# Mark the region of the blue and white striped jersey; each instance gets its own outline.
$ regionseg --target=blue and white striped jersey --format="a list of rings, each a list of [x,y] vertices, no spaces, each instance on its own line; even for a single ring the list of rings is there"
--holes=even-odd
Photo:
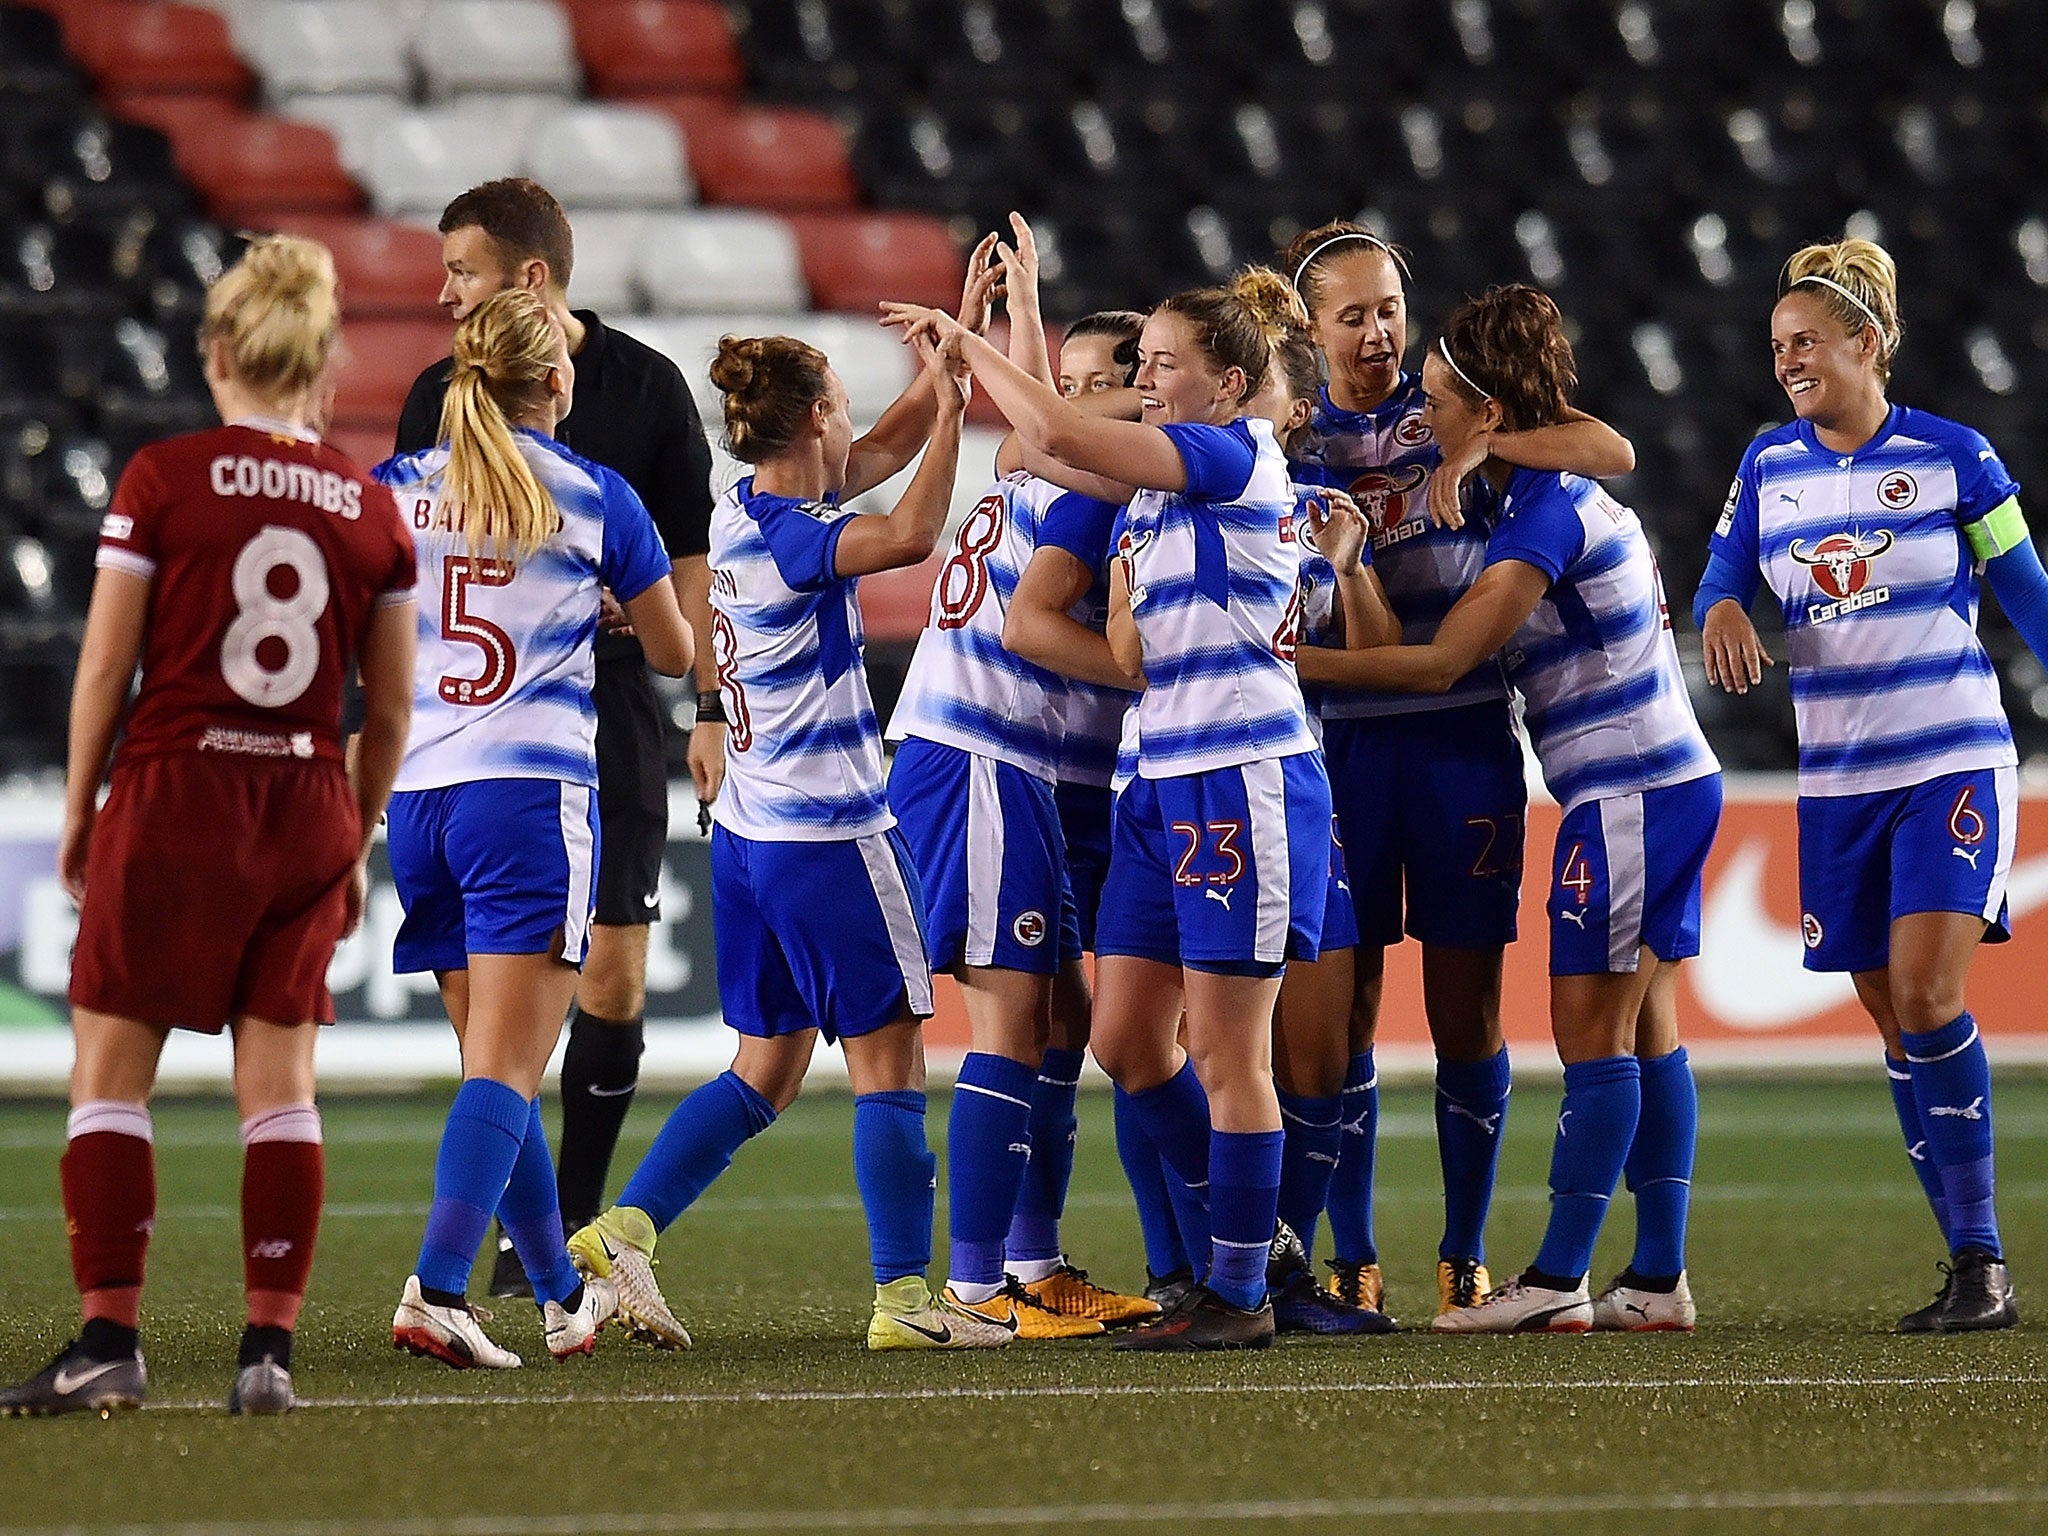
[[[1062,750],[1057,771],[1058,781],[1106,788],[1117,784],[1120,747],[1124,738],[1126,717],[1136,704],[1137,693],[1068,679],[1063,714]],[[1094,578],[1086,595],[1071,611],[1073,619],[1098,633],[1105,632],[1110,600],[1108,542],[1106,537],[1102,558],[1093,564]],[[1122,510],[1114,507],[1107,535],[1114,537]],[[1133,733],[1133,775],[1135,768],[1135,737]]]
[[[418,558],[417,608],[419,620],[414,713],[395,790],[412,791],[496,778],[542,778],[595,787],[594,641],[603,585],[623,601],[638,597],[672,570],[651,517],[632,488],[614,471],[581,458],[549,437],[518,428],[514,441],[561,514],[561,528],[538,553],[517,563],[472,551],[461,530],[447,526],[440,481],[449,456],[445,445],[385,461],[372,474],[391,489],[414,535]]]
[[[1139,491],[1124,512],[1116,549],[1131,561],[1132,609],[1140,636],[1147,687],[1139,697],[1139,773],[1146,778],[1175,777],[1315,749],[1293,661],[1298,632],[1300,552],[1295,531],[1294,498],[1284,459],[1265,420],[1241,418],[1227,426],[1172,424],[1165,426],[1187,468],[1185,492]]]
[[[714,510],[710,533],[714,646],[719,682],[728,717],[726,779],[712,810],[717,823],[734,833],[755,840],[836,841],[866,836],[896,825],[886,801],[882,745],[864,666],[862,625],[854,580],[835,573],[836,546],[852,513],[830,501],[810,502],[757,492],[749,475],[724,492]]]
[[[1294,485],[1296,511],[1295,531],[1300,545],[1300,644],[1342,649],[1345,643],[1340,624],[1340,610],[1334,568],[1316,547],[1309,518],[1310,503],[1314,501],[1319,487],[1299,484]],[[1322,730],[1321,706],[1330,690],[1303,683],[1303,691],[1311,728],[1320,742]],[[1370,539],[1361,551],[1361,563],[1369,568],[1374,563]]]
[[[1963,531],[2016,494],[2018,486],[1985,438],[1967,426],[1896,405],[1875,437],[1852,455],[1830,452],[1801,421],[1759,435],[1746,451],[1711,548],[1741,569],[1760,568],[1782,606],[1799,740],[1800,791],[1807,795],[1859,794],[1903,787],[1955,772],[2014,765],[2016,755],[1993,667],[1978,638],[1979,572]]]
[[[1402,623],[1404,643],[1425,643],[1486,564],[1487,529],[1471,516],[1459,531],[1438,527],[1427,514],[1427,482],[1440,458],[1435,440],[1422,419],[1423,397],[1419,374],[1404,372],[1394,394],[1370,412],[1349,412],[1333,404],[1326,389],[1320,392],[1302,451],[1291,467],[1296,481],[1346,489],[1373,523],[1372,556],[1393,610]],[[1436,710],[1506,697],[1506,683],[1498,660],[1489,658],[1444,694],[1425,696],[1329,688],[1321,700],[1322,718],[1354,718]]]
[[[1666,787],[1718,772],[1719,765],[1699,728],[1681,671],[1659,571],[1639,519],[1595,483],[1575,476],[1523,469],[1514,472],[1505,489],[1486,553],[1487,565],[1516,559],[1540,569],[1551,584],[1533,614],[1514,634],[1503,656],[1509,677],[1524,699],[1524,718],[1548,788],[1567,812],[1586,801]]]
[[[915,737],[1008,763],[1047,782],[1055,781],[1062,759],[1068,684],[1063,678],[1005,650],[1002,635],[1009,603],[1031,555],[1040,547],[1064,548],[1093,572],[1103,569],[1118,506],[1074,493],[1019,471],[997,481],[963,520],[934,588],[929,620],[919,639],[887,736],[891,741]]]

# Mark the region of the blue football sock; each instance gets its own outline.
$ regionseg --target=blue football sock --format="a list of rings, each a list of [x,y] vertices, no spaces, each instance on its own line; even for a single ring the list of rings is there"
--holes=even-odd
[[[1888,1053],[1884,1058],[1889,1085],[1911,1166],[1923,1189],[1946,1245],[1949,1237],[1947,1202],[1938,1171],[1929,1154],[1911,1072],[1904,1060],[1894,1060]]]
[[[670,1113],[652,1145],[621,1193],[619,1204],[638,1208],[648,1215],[658,1232],[666,1229],[726,1170],[740,1145],[772,1124],[776,1117],[774,1107],[749,1084],[729,1070],[690,1093]]]
[[[450,1110],[435,1163],[435,1192],[415,1270],[424,1288],[459,1295],[466,1291],[473,1260],[502,1198],[527,1133],[532,1109],[526,1098],[505,1084],[475,1077],[461,1083]]]
[[[1952,1253],[1973,1245],[2003,1255],[1995,1211],[1995,1182],[1990,1069],[1976,1023],[1967,1011],[1945,1026],[1927,1033],[1901,1033],[1929,1155],[1938,1173],[1946,1203],[1948,1237]]]
[[[1284,1140],[1283,1131],[1244,1133],[1212,1131],[1210,1138],[1210,1203],[1213,1255],[1208,1287],[1238,1307],[1254,1308],[1264,1302],[1267,1262],[1277,1211]]]
[[[990,1053],[970,1052],[961,1065],[952,1099],[947,1140],[950,1249],[949,1277],[954,1283],[975,1286],[1000,1286],[1004,1279],[1004,1239],[1014,1215],[1029,1153],[1028,1132],[1036,1073],[1030,1065]]]
[[[1336,1168],[1342,1140],[1340,1096],[1304,1096],[1281,1092],[1279,1098],[1285,1139],[1281,1165],[1278,1214],[1298,1234],[1305,1252],[1312,1257],[1318,1223],[1327,1201],[1331,1178]]]
[[[581,1283],[565,1247],[555,1174],[543,1125],[538,1097],[530,1101],[528,1125],[498,1207],[498,1216],[533,1287],[535,1304],[566,1301]]]
[[[1374,1178],[1378,1116],[1378,1086],[1373,1054],[1370,1050],[1351,1057],[1341,1098],[1342,1145],[1339,1162],[1329,1185],[1327,1206],[1337,1259],[1352,1263],[1375,1263],[1377,1258],[1373,1224]]]
[[[1190,1062],[1185,1062],[1179,1072],[1165,1083],[1130,1096],[1134,1111],[1164,1163],[1169,1196],[1183,1243],[1198,1278],[1209,1263],[1212,1249],[1208,1205],[1210,1197],[1210,1130],[1207,1099]]]
[[[1049,1048],[1044,1054],[1031,1094],[1029,1129],[1030,1154],[1005,1247],[1007,1260],[1042,1263],[1059,1261],[1062,1255],[1059,1229],[1072,1172],[1078,1127],[1076,1104],[1083,1053]]]
[[[930,1264],[936,1181],[936,1159],[927,1146],[925,1130],[926,1095],[905,1089],[856,1096],[853,1138],[855,1176],[868,1223],[873,1274],[878,1286],[912,1274],[922,1275]]]
[[[1494,1187],[1509,1098],[1511,1077],[1508,1050],[1504,1047],[1492,1056],[1472,1063],[1438,1061],[1436,1073],[1435,1119],[1444,1192],[1445,1226],[1439,1250],[1440,1258],[1468,1257],[1484,1261],[1484,1231]]]
[[[1128,1095],[1120,1086],[1113,1089],[1116,1148],[1134,1198],[1149,1273],[1162,1277],[1190,1266],[1168,1191],[1168,1177],[1161,1159]]]
[[[1666,1055],[1640,1060],[1640,1113],[1634,1139],[1625,1163],[1626,1184],[1633,1196],[1636,1219],[1636,1241],[1630,1268],[1642,1277],[1671,1277],[1683,1272],[1691,1185],[1697,1143],[1698,1103],[1696,1084],[1683,1046]]]
[[[1565,1090],[1553,1152],[1550,1178],[1551,1202],[1548,1226],[1534,1266],[1545,1274],[1562,1279],[1582,1279],[1589,1270],[1598,1234],[1636,1132],[1642,1101],[1641,1067],[1631,1054],[1566,1065]]]

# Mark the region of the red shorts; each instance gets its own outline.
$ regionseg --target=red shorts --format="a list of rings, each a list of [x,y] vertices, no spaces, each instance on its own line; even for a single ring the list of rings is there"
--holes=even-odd
[[[344,924],[346,887],[360,843],[358,811],[343,768],[332,762],[275,762],[190,754],[119,766],[92,837],[68,1000],[78,1007],[145,1022],[217,1033],[234,1017],[251,1016],[281,1025],[329,1019],[333,1009],[324,979]]]

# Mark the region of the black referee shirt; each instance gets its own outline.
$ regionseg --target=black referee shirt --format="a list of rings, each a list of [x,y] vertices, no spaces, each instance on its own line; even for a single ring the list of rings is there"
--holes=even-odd
[[[576,376],[571,414],[558,425],[556,439],[581,456],[614,470],[631,485],[649,510],[670,560],[708,554],[710,521],[714,505],[710,488],[711,454],[696,406],[679,369],[671,359],[627,334],[606,326],[594,311],[573,312],[585,328],[584,345],[573,355]],[[399,423],[395,452],[403,454],[424,450],[438,443],[442,404],[452,362],[443,360],[422,371],[409,392]],[[629,637],[600,633],[594,647],[598,660],[641,659],[639,642]]]

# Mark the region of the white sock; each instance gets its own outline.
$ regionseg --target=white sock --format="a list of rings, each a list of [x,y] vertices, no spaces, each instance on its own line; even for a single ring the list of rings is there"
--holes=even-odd
[[[948,1287],[956,1299],[965,1304],[974,1305],[986,1302],[1001,1293],[1004,1288],[1002,1284],[977,1284],[949,1280]]]
[[[1006,1260],[1006,1272],[1023,1284],[1029,1285],[1049,1278],[1059,1270],[1065,1261],[1063,1256],[1047,1260]]]

